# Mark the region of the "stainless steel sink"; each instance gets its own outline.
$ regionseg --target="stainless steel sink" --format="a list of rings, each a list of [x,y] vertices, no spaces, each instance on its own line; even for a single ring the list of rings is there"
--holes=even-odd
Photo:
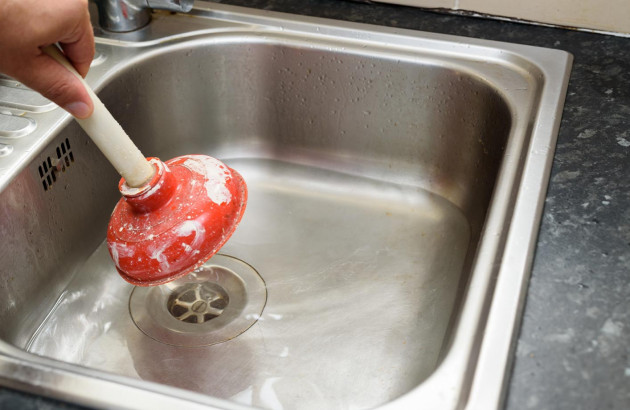
[[[250,320],[244,328],[225,334],[232,319],[148,330],[129,311],[138,308],[148,315],[169,310],[178,286],[135,290],[118,276],[103,243],[109,215],[118,198],[116,173],[68,114],[9,79],[0,79],[0,258],[0,380],[4,385],[102,408],[182,408],[357,409],[362,408],[411,409],[495,408],[500,404],[527,282],[572,56],[561,51],[272,13],[199,2],[191,15],[156,14],[151,25],[137,33],[100,36],[97,41],[97,57],[87,80],[146,155],[167,159],[187,153],[204,153],[220,158],[244,175],[250,190],[248,209],[236,234],[205,268],[208,273],[228,260],[239,291],[226,290],[230,300],[259,301],[259,308],[250,310],[222,302],[226,312]],[[258,285],[249,285],[238,271],[240,265],[260,276]],[[158,292],[164,293],[155,306],[143,305]],[[145,292],[145,298],[130,302],[131,293]]]

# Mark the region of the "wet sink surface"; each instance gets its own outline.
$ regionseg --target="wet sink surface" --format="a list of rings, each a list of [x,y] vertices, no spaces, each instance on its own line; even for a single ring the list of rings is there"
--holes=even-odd
[[[37,384],[13,376],[5,383],[37,392],[40,385],[57,397],[95,405],[141,407],[149,405],[286,408],[407,408],[421,404],[430,408],[488,408],[498,405],[528,272],[570,65],[570,56],[558,51],[264,13],[213,4],[211,11],[202,4],[189,16],[156,15],[151,28],[132,39],[107,37],[98,40],[99,59],[87,79],[144,153],[166,159],[191,152],[219,157],[243,175],[249,187],[248,209],[239,228],[215,260],[240,260],[261,277],[262,291],[237,278],[232,281],[244,294],[223,295],[220,315],[205,324],[176,323],[179,335],[164,336],[165,328],[148,332],[130,312],[132,288],[117,275],[103,242],[109,215],[118,198],[115,173],[80,129],[59,110],[20,113],[38,124],[37,130],[9,140],[17,149],[5,160],[0,206],[0,233],[11,240],[3,251],[13,255],[2,269],[2,359],[19,369],[35,369]],[[203,334],[228,330],[232,316],[247,319],[247,324],[222,338],[205,341]],[[149,315],[165,314],[172,287],[163,289],[165,303],[145,308]],[[73,382],[105,393],[76,392]],[[234,307],[251,299],[261,302],[257,308]],[[10,108],[15,115],[22,107],[17,100]]]
[[[434,371],[442,346],[471,234],[465,218],[451,203],[431,193],[294,165],[256,160],[236,161],[229,164],[242,171],[250,188],[249,211],[238,232],[220,252],[249,262],[265,280],[268,292],[267,304],[257,323],[235,339],[205,348],[176,347],[148,339],[132,322],[128,306],[131,287],[119,279],[103,243],[79,271],[54,310],[32,340],[28,350],[46,356],[171,385],[263,407],[276,407],[289,399],[308,398],[305,407],[324,408],[370,407],[387,401],[410,390]],[[331,177],[336,188],[347,188],[339,192],[330,192]]]

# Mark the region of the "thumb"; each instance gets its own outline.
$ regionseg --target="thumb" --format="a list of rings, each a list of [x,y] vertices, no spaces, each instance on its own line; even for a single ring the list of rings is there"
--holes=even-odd
[[[27,64],[23,65],[25,69],[20,76],[23,83],[57,104],[74,116],[81,119],[87,118],[92,114],[94,107],[89,95],[81,81],[77,78],[67,69],[57,62],[51,57],[43,53],[36,56]]]

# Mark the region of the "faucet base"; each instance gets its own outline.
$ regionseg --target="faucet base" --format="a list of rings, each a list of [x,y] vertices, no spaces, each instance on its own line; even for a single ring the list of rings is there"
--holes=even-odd
[[[99,24],[102,29],[112,32],[129,32],[137,30],[147,25],[151,20],[151,9],[160,9],[178,12],[187,12],[191,10],[193,5],[193,0],[94,0],[98,8],[99,20]]]

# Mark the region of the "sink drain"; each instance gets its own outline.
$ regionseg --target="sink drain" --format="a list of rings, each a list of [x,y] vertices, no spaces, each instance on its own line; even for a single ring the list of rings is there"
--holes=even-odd
[[[214,256],[199,269],[184,277],[160,286],[150,287],[135,287],[130,298],[129,307],[132,319],[138,328],[149,337],[166,344],[178,346],[205,346],[227,341],[241,334],[255,323],[265,307],[267,295],[265,282],[251,266],[233,257],[219,254]]]
[[[217,284],[210,282],[202,283],[189,283],[174,290],[168,300],[167,307],[172,316],[179,320],[189,323],[202,323],[220,316],[229,303],[229,298],[227,291]]]

